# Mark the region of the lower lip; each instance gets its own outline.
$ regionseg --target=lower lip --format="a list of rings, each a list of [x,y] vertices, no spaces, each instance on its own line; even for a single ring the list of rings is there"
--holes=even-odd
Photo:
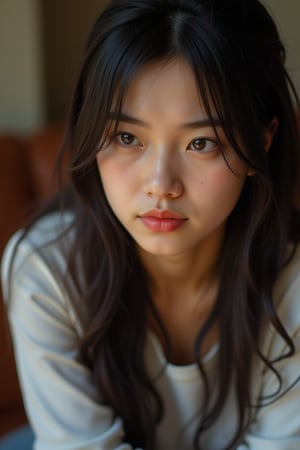
[[[166,218],[160,218],[148,216],[144,217],[140,217],[141,220],[144,225],[150,230],[154,232],[166,233],[174,231],[183,225],[186,221],[186,219]]]

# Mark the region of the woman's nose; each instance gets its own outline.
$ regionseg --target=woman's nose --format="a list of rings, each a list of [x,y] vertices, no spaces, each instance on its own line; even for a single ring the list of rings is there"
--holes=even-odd
[[[165,198],[176,198],[182,195],[183,189],[182,181],[180,180],[178,168],[174,159],[171,155],[167,156],[164,151],[147,161],[147,167],[145,171],[144,192],[151,197],[156,197],[160,199]]]

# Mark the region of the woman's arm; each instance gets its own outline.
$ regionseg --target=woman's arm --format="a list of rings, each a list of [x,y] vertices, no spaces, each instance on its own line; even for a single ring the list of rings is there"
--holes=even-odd
[[[108,450],[112,449],[125,450],[131,449],[130,445],[122,443],[124,433],[121,419],[115,416],[111,408],[101,404],[101,397],[93,382],[91,374],[80,362],[78,356],[78,346],[79,334],[72,316],[74,312],[65,292],[42,256],[33,250],[27,239],[19,245],[13,267],[11,289],[8,299],[8,270],[16,238],[9,243],[3,258],[2,279],[4,295],[8,304],[8,310],[18,372],[26,410],[36,438],[34,450]],[[56,258],[57,249],[50,246],[48,251],[53,253],[51,257]]]

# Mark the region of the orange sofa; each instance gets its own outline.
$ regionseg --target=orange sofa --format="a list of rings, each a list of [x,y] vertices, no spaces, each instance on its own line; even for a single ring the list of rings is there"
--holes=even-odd
[[[39,207],[56,192],[58,187],[52,176],[58,149],[62,140],[63,126],[50,126],[39,132],[25,138],[21,138],[14,135],[0,135],[0,207],[1,211],[0,230],[0,254],[2,254],[5,244],[12,233],[25,224],[34,210]],[[19,426],[26,423],[26,417],[24,411],[16,374],[13,356],[12,345],[10,341],[6,318],[5,310],[2,299],[2,293],[0,293],[0,340],[1,344],[0,359],[0,437]]]

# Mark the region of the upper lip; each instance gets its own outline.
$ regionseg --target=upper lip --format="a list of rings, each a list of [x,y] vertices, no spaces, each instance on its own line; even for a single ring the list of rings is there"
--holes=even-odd
[[[151,209],[141,214],[140,217],[155,217],[161,219],[172,219],[185,220],[185,217],[171,210],[165,209],[164,210],[160,209]]]

